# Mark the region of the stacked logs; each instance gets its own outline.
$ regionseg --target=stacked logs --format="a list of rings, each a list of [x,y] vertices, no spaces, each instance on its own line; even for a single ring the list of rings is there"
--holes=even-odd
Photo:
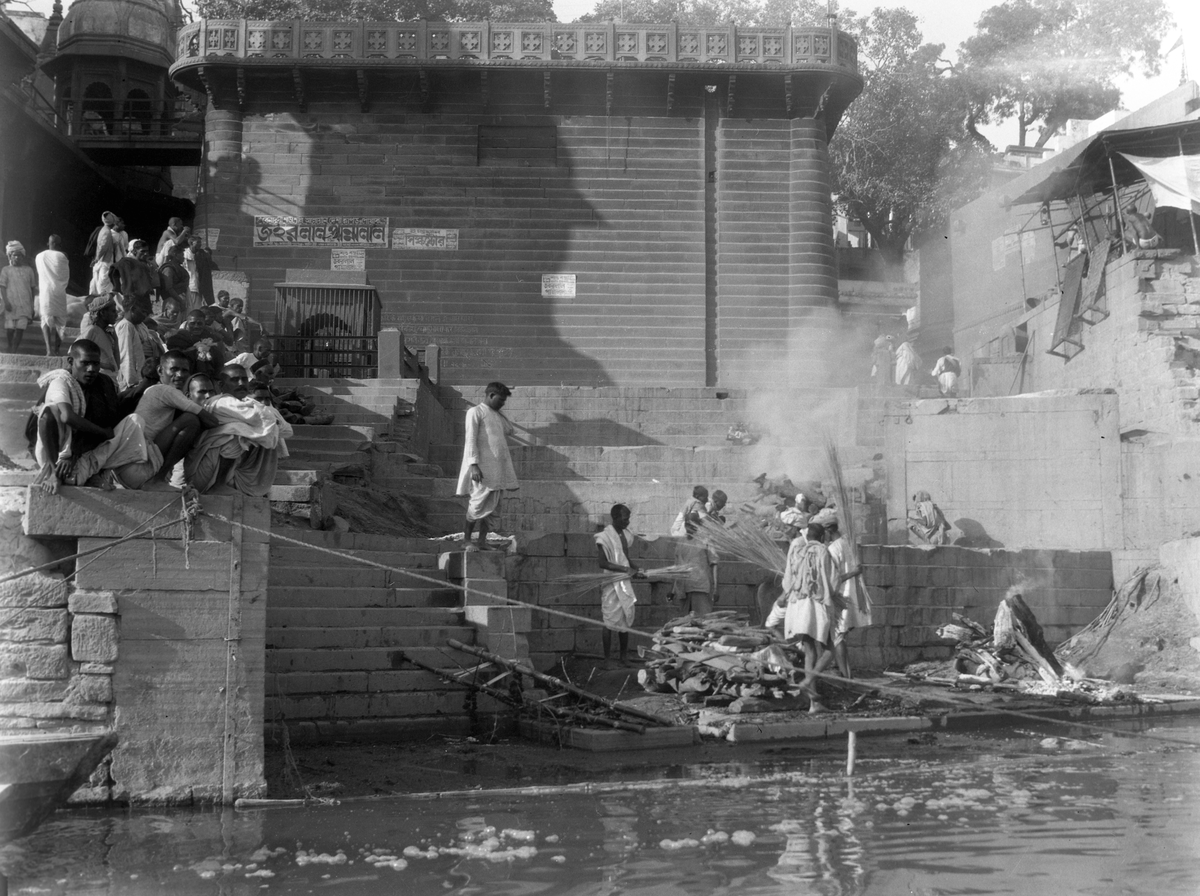
[[[654,636],[654,647],[638,649],[646,664],[638,673],[639,683],[650,693],[678,693],[688,702],[711,702],[719,698],[764,697],[782,697],[799,693],[798,684],[803,677],[803,658],[796,646],[785,643],[775,631],[750,625],[746,617],[732,611],[722,611],[700,616],[689,615],[668,621]]]

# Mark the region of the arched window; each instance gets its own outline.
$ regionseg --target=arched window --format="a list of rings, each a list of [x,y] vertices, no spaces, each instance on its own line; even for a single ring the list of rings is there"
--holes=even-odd
[[[111,133],[115,110],[112,91],[108,85],[102,82],[92,82],[85,89],[82,104],[82,131],[84,135],[107,135]]]
[[[129,91],[126,101],[126,114],[128,131],[132,134],[150,134],[153,128],[154,111],[152,98],[142,89],[134,89]]]

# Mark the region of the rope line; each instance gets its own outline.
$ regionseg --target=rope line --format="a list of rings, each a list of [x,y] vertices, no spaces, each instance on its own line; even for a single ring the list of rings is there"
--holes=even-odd
[[[279,533],[231,521],[219,514],[201,510],[205,514],[223,523],[242,526],[248,530],[311,550],[354,561],[428,582],[444,588],[449,587],[467,594],[476,593],[514,605],[604,628],[604,622],[510,598],[478,592],[470,587],[399,568],[285,536]],[[944,704],[953,708],[996,713],[1042,724],[1060,724],[1097,732],[1152,740],[1195,749],[1200,748],[1200,743],[1144,732],[1121,732],[1105,726],[1072,719],[1060,719],[1042,716],[1033,713],[1003,708],[983,707],[969,701],[937,694],[919,697],[920,701]],[[878,684],[865,685],[860,681],[844,678],[825,672],[813,672],[814,677],[837,684],[847,685],[860,690],[864,688],[913,701],[912,692],[899,688]],[[622,627],[614,627],[615,631],[627,631],[649,639],[654,637],[653,633]]]

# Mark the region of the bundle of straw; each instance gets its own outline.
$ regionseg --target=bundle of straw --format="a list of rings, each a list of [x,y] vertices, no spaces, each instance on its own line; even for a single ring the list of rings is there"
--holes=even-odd
[[[726,526],[712,519],[702,518],[698,527],[698,538],[708,544],[721,555],[749,563],[774,574],[783,575],[786,565],[786,552],[752,517],[741,516]]]
[[[825,442],[826,456],[832,482],[839,526],[846,539],[847,549],[847,561],[851,570],[861,568],[853,509],[849,491],[845,484],[844,475],[837,447],[831,438],[827,436]],[[871,604],[865,587],[860,578],[855,589],[860,612],[866,612]]]
[[[633,577],[628,573],[599,570],[595,572],[580,573],[562,576],[551,580],[550,584],[558,584],[566,586],[559,596],[579,597],[589,592]],[[643,570],[647,580],[668,581],[687,578],[696,571],[691,565],[683,564]]]

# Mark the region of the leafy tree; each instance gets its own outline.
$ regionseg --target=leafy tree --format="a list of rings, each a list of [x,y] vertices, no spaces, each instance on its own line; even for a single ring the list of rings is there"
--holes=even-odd
[[[306,19],[312,21],[415,21],[420,19],[452,21],[479,21],[483,20],[521,22],[556,21],[551,0],[431,0],[196,0],[198,16],[208,18],[246,18],[268,20]]]
[[[914,15],[904,8],[876,9],[871,15],[855,20],[852,26],[858,37],[860,70],[865,82],[863,94],[851,104],[829,145],[836,202],[863,225],[894,270],[902,262],[906,242],[942,224],[949,210],[975,198],[983,188],[990,168],[990,144],[973,139],[964,124],[967,105],[962,82],[954,78],[941,58],[942,45],[924,44]]]
[[[1008,0],[985,11],[977,24],[977,33],[961,45],[960,62],[979,121],[1001,121],[1016,118],[1020,145],[1026,145],[1028,130],[1041,123],[1036,146],[1041,147],[1072,118],[1094,118],[1118,106],[1121,95],[1116,81],[1138,69],[1150,76],[1158,73],[1161,60],[1160,44],[1171,19],[1162,0]]]
[[[598,0],[592,12],[579,18],[583,21],[610,21],[629,23],[662,23],[673,22],[693,26],[727,25],[756,26],[809,25],[827,23],[827,7],[823,0]]]

